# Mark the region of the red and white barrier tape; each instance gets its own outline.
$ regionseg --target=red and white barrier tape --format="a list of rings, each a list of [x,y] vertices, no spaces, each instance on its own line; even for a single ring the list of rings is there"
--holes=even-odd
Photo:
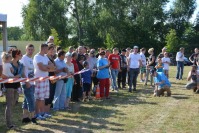
[[[83,73],[89,70],[82,70],[78,72],[77,72],[72,75],[58,76],[51,76],[43,77],[29,78],[14,78],[4,79],[0,79],[0,83],[9,83],[24,82],[33,82],[37,81],[52,80],[57,80],[71,77],[75,75]]]

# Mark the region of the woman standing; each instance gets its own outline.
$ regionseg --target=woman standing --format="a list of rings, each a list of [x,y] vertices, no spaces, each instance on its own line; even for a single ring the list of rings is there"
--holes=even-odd
[[[55,90],[56,86],[56,81],[54,80],[50,80],[49,83],[50,90],[49,91],[50,93],[48,94],[50,94],[48,99],[45,99],[45,117],[51,117],[51,115],[49,114],[53,99],[54,99]],[[50,43],[48,43],[48,51],[46,56],[47,56],[50,61],[54,66],[55,67],[54,57],[56,53],[55,47],[54,44]],[[55,76],[55,72],[54,71],[50,71],[52,72],[49,72],[49,76]]]
[[[150,55],[148,58],[147,65],[146,66],[147,70],[146,74],[145,85],[147,85],[149,73],[150,73],[150,70],[153,70],[156,64],[155,61],[156,60],[155,57],[154,52],[154,48],[150,48],[148,51],[148,52]],[[150,76],[151,87],[153,84],[153,78],[154,77]]]
[[[66,85],[66,95],[65,108],[68,110],[72,109],[71,108],[70,109],[69,104],[71,97],[72,90],[74,82],[74,77],[72,76],[70,77],[69,77],[67,82]],[[66,55],[66,66],[68,70],[68,74],[71,75],[75,74],[74,73],[74,66],[72,62],[71,63],[72,59],[72,55],[68,53]]]
[[[20,82],[15,82],[17,83],[4,83],[4,87],[6,88],[6,105],[5,114],[6,124],[9,129],[11,129],[15,127],[15,125],[13,123],[12,118],[13,120],[12,114],[13,116],[13,108],[16,103],[18,97],[18,93],[17,90],[20,86]],[[23,71],[23,66],[19,61],[22,57],[21,51],[17,49],[15,49],[11,51],[12,57],[12,59],[11,64],[14,70],[13,75],[15,76],[13,77],[8,77],[3,74],[2,73],[2,78],[19,78],[23,76],[25,77]]]
[[[105,95],[106,99],[110,99],[109,94],[110,81],[109,80],[110,75],[109,74],[109,67],[110,65],[107,59],[106,57],[105,59],[105,52],[103,51],[99,53],[100,56],[97,62],[97,67],[99,70],[97,74],[97,78],[99,79],[100,93],[100,97],[103,98],[104,98],[104,87],[105,89]]]

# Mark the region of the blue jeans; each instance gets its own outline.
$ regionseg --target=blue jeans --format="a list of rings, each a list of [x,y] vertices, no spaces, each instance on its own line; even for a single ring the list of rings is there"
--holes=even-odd
[[[71,98],[71,95],[74,82],[74,78],[68,78],[68,80],[66,84],[66,98]]]
[[[184,62],[182,61],[177,61],[177,72],[176,79],[182,79],[184,66]]]
[[[119,73],[118,69],[111,69],[111,73],[112,81],[112,88],[117,90],[118,89],[116,79],[118,75],[118,71]]]
[[[34,95],[35,89],[34,85],[30,85],[32,86],[30,88],[26,88],[26,85],[22,85],[23,90],[24,94],[24,100],[22,106],[23,109],[26,109],[30,112],[34,112],[35,110],[35,99]]]
[[[62,80],[59,80],[56,82],[56,86],[54,98],[53,103],[53,109],[55,110],[64,109],[65,107],[66,93],[66,83],[63,83],[65,82],[61,79]]]
[[[139,72],[140,71],[139,68],[130,68],[129,75],[130,79],[129,83],[130,81],[129,86],[129,91],[133,90],[132,89],[132,84],[133,86],[133,88],[136,89],[137,79]]]

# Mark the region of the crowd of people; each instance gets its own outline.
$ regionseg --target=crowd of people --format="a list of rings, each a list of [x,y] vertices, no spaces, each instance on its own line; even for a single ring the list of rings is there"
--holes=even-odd
[[[145,56],[147,50],[144,48],[140,48],[140,52],[138,46],[134,46],[133,49],[129,48],[119,50],[118,48],[114,48],[112,52],[109,50],[102,48],[95,50],[88,47],[80,46],[76,49],[73,46],[69,47],[68,51],[64,51],[61,47],[54,45],[54,37],[50,36],[47,41],[47,42],[40,45],[40,50],[33,58],[34,49],[35,45],[29,44],[26,47],[26,52],[23,56],[21,50],[17,49],[12,49],[7,52],[2,52],[2,78],[6,79],[9,78],[28,78],[54,76],[67,76],[67,78],[48,80],[41,80],[33,82],[27,82],[5,83],[1,85],[5,89],[6,105],[5,114],[6,124],[9,129],[14,128],[13,119],[14,106],[18,100],[18,93],[22,87],[24,97],[23,106],[22,104],[23,112],[23,117],[22,122],[27,123],[32,122],[33,124],[37,124],[37,120],[44,120],[51,117],[50,110],[56,111],[63,110],[71,110],[70,103],[71,100],[75,102],[86,102],[92,99],[92,94],[95,93],[97,88],[99,87],[100,93],[100,99],[111,99],[109,92],[111,88],[116,93],[121,89],[128,87],[128,92],[131,93],[137,90],[137,79],[140,73],[139,81],[146,85],[150,80],[150,84],[154,89],[154,96],[162,96],[166,90],[167,96],[171,96],[171,89],[170,91],[171,84],[169,80],[169,68],[171,61],[168,53],[164,47],[159,55],[155,56],[154,48],[148,49],[149,58]],[[188,80],[191,80],[191,83],[187,84],[186,89],[193,89],[195,93],[199,92],[199,86],[196,85],[199,81],[199,75],[197,71],[199,64],[199,58],[198,49],[196,48],[194,53],[190,58],[194,65],[188,75]],[[183,80],[183,66],[184,48],[180,48],[180,51],[176,53],[177,69],[176,80]],[[80,71],[83,73],[75,74]]]

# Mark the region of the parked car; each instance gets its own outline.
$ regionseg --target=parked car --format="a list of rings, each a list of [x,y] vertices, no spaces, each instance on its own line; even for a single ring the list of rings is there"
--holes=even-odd
[[[184,65],[186,66],[190,66],[194,64],[186,57],[184,57]]]

